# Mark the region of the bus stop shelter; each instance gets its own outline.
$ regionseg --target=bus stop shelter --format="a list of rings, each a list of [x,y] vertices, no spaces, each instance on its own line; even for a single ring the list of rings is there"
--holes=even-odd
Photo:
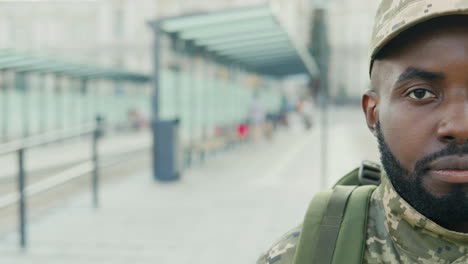
[[[153,107],[152,116],[155,134],[154,141],[154,162],[156,178],[170,180],[177,179],[179,174],[174,146],[168,139],[172,138],[170,129],[163,130],[167,125],[160,117],[160,105],[161,71],[163,66],[161,62],[162,51],[162,37],[169,38],[172,43],[172,47],[175,52],[184,52],[196,56],[208,57],[220,64],[264,76],[271,76],[278,78],[296,74],[307,74],[314,77],[319,73],[314,60],[304,46],[293,40],[274,13],[269,5],[251,7],[234,9],[215,12],[198,13],[165,18],[150,22],[155,35],[154,42],[154,61],[153,84],[154,88],[152,102]]]
[[[9,99],[6,92],[13,89],[22,91],[23,97],[20,101],[22,110],[21,123],[22,136],[26,137],[31,135],[30,122],[32,118],[28,110],[30,106],[27,101],[28,92],[31,88],[30,77],[35,77],[37,81],[37,89],[40,94],[44,94],[46,77],[56,79],[55,88],[60,89],[60,81],[67,79],[76,83],[77,90],[86,91],[91,88],[96,88],[90,83],[103,80],[118,83],[128,82],[142,84],[147,83],[151,80],[150,76],[119,69],[103,67],[87,64],[58,59],[6,49],[0,51],[0,72],[1,84],[0,89],[1,107],[0,116],[2,129],[1,134],[2,138],[7,138],[10,126],[9,121],[11,114],[13,114],[12,103]],[[41,116],[45,115],[43,112],[45,103],[41,102],[41,106],[38,110]],[[39,129],[41,133],[47,132],[43,121]],[[56,109],[56,116],[63,115],[63,109]],[[6,81],[11,79],[11,84]]]

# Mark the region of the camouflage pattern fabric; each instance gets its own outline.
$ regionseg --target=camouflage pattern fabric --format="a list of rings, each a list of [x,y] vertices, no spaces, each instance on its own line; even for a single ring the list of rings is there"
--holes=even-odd
[[[370,202],[365,255],[365,263],[406,263],[457,264],[468,263],[468,234],[451,231],[440,226],[428,219],[418,212],[399,196],[387,178],[388,177],[384,177],[382,183],[373,194]]]
[[[370,201],[366,245],[363,263],[373,264],[377,263],[388,264],[396,264],[400,263],[407,264],[415,263],[430,264],[468,264],[468,234],[451,231],[436,224],[419,213],[400,197],[386,177],[384,176],[381,184],[373,194]],[[265,253],[258,259],[257,264],[292,264],[296,247],[299,239],[300,226],[286,234]]]
[[[281,264],[292,263],[297,245],[299,241],[299,237],[301,229],[302,229],[302,225],[299,226],[291,230],[284,235],[275,243],[273,245],[270,249],[260,256],[256,264]]]
[[[413,26],[424,21],[437,17],[448,15],[461,14],[468,14],[468,0],[382,0],[378,9],[375,19],[374,27],[369,52],[370,62],[383,46],[400,33]]]

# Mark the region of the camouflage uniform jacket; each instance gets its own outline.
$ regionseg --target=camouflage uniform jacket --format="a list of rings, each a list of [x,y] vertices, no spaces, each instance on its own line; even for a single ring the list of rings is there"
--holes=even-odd
[[[372,195],[370,203],[366,245],[364,256],[364,263],[380,263],[391,264],[396,263],[451,264],[468,264],[468,234],[448,230],[436,224],[419,213],[398,195],[389,181],[385,176],[381,184]],[[299,226],[286,234],[265,253],[259,259],[257,264],[292,264],[297,243],[298,243],[301,227]]]

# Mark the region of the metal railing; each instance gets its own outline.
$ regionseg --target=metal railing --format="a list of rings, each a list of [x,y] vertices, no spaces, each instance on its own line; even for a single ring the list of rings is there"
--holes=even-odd
[[[59,185],[63,184],[83,175],[91,173],[92,177],[91,185],[93,205],[95,208],[99,206],[99,167],[98,142],[103,130],[103,125],[102,118],[96,117],[96,124],[68,131],[60,131],[23,139],[0,145],[0,157],[17,153],[18,163],[17,188],[17,192],[0,197],[0,209],[5,208],[18,203],[19,233],[19,242],[22,249],[26,248],[27,242],[27,198],[47,191]],[[78,165],[68,169],[52,177],[34,184],[26,186],[27,177],[25,167],[25,152],[30,149],[78,138],[84,136],[91,136],[92,140],[91,144],[92,152],[90,161]]]

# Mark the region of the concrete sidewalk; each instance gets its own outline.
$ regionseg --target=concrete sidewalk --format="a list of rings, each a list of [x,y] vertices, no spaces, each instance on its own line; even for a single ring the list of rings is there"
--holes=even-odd
[[[154,182],[149,168],[143,168],[139,172],[116,183],[105,186],[102,192],[102,207],[96,210],[90,208],[88,196],[84,194],[65,203],[39,219],[34,219],[29,229],[30,246],[27,252],[21,252],[17,247],[17,237],[13,233],[0,240],[0,263],[17,264],[72,264],[139,263],[177,264],[202,263],[206,264],[229,263],[254,263],[260,253],[282,234],[300,222],[311,197],[319,189],[320,169],[319,134],[316,128],[309,132],[296,129],[278,134],[271,144],[244,145],[230,152],[223,153],[211,159],[206,163],[185,171],[181,181],[165,184]],[[330,124],[330,157],[328,186],[348,171],[359,165],[362,159],[377,159],[377,149],[370,134],[363,123],[360,111],[353,109],[342,109],[333,113]]]

